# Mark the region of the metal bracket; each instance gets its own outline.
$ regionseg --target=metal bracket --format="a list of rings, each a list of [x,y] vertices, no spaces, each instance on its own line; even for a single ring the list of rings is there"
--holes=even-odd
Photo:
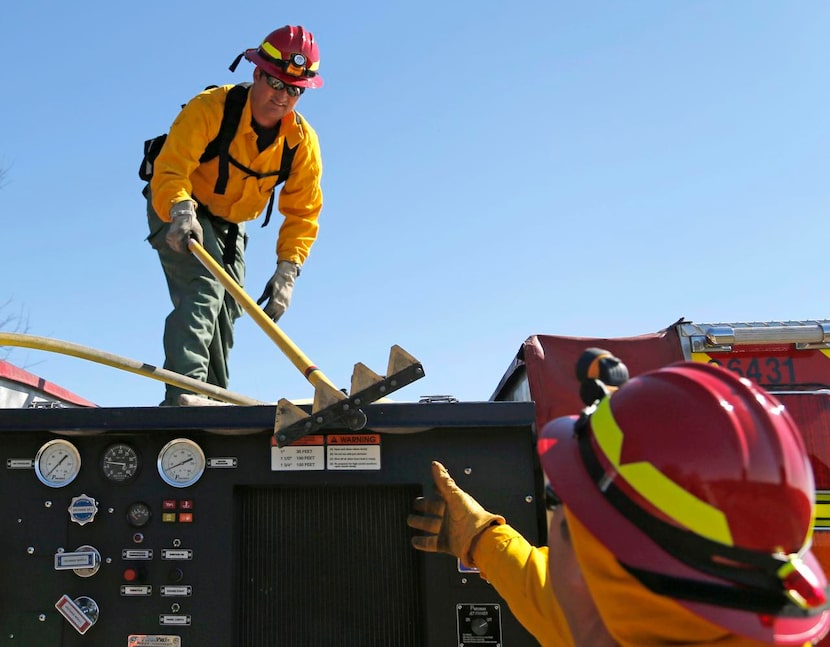
[[[830,320],[815,320],[803,322],[761,322],[718,324],[693,324],[689,322],[682,324],[680,330],[681,338],[685,337],[689,339],[689,347],[692,352],[702,352],[711,353],[736,351],[739,346],[773,344],[793,345],[796,350],[825,349],[830,348]]]
[[[317,385],[311,414],[286,399],[278,400],[274,431],[278,447],[283,447],[304,436],[336,423],[345,424],[352,432],[365,428],[367,417],[360,407],[378,400],[424,376],[422,364],[398,345],[391,347],[386,378],[377,374],[361,363],[355,365],[351,381],[350,396],[322,382]]]

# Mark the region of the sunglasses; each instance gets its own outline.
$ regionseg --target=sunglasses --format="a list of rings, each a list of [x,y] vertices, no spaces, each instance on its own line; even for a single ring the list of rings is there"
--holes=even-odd
[[[286,90],[286,91],[290,97],[298,97],[304,92],[304,88],[288,84],[277,78],[271,76],[264,72],[264,74],[266,81],[271,88],[276,91]]]

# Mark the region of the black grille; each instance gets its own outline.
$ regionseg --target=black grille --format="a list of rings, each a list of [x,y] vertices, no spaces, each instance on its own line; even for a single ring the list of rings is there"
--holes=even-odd
[[[239,504],[238,589],[238,647],[302,647],[306,646],[419,647],[424,641],[417,552],[411,548],[405,520],[414,498],[420,494],[419,486],[318,486],[310,487],[247,487],[238,489]]]

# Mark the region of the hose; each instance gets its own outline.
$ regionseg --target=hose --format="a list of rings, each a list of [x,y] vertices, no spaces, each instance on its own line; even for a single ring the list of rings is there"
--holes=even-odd
[[[172,371],[81,345],[56,339],[19,333],[0,332],[0,346],[13,346],[53,352],[95,362],[101,364],[161,381],[171,385],[192,391],[219,401],[241,405],[262,405],[267,403],[242,395],[202,381],[187,377]]]

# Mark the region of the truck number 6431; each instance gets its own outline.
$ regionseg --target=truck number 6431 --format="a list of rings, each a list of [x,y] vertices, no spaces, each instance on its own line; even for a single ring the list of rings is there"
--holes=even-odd
[[[713,359],[709,362],[726,368],[743,377],[747,377],[759,384],[791,384],[796,383],[793,358],[780,359],[776,357],[741,359],[733,357],[727,360],[725,364],[719,360]]]

